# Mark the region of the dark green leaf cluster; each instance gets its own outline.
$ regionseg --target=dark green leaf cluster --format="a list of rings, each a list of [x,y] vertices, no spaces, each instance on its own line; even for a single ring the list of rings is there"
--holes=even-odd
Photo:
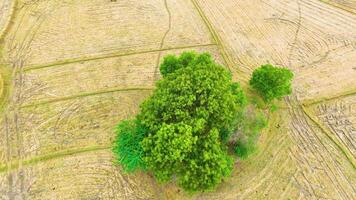
[[[141,145],[141,142],[145,136],[145,134],[147,131],[140,123],[138,120],[127,120],[120,122],[116,129],[116,137],[114,142],[113,151],[116,156],[118,161],[123,167],[126,172],[132,172],[141,169],[146,169],[146,166],[142,159],[143,153],[143,149]]]
[[[235,145],[235,149],[234,149],[237,156],[243,159],[247,158],[248,157],[253,153],[254,153],[256,149],[256,145],[255,144],[261,130],[267,126],[267,120],[262,112],[259,112],[255,113],[251,113],[250,116],[246,115],[242,127],[243,134],[241,135],[240,136]]]
[[[250,81],[250,85],[263,97],[266,102],[269,102],[274,99],[279,99],[284,96],[291,94],[291,82],[293,78],[293,73],[289,69],[276,67],[270,64],[266,64],[257,69],[253,71],[252,77]]]

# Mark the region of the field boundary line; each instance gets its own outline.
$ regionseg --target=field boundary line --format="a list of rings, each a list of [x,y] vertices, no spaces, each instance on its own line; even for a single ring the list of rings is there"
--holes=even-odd
[[[233,67],[233,63],[230,59],[221,41],[221,40],[220,36],[219,36],[211,23],[200,6],[199,7],[199,3],[195,0],[191,0],[198,13],[209,30],[210,33],[213,39],[217,44],[219,48],[220,52],[221,56],[222,55],[225,62],[230,72],[232,72]]]
[[[144,90],[150,91],[154,89],[154,87],[137,87],[133,88],[113,88],[106,90],[101,90],[93,92],[88,92],[80,93],[75,95],[57,98],[56,99],[44,100],[36,102],[37,103],[26,104],[20,107],[22,108],[26,108],[40,105],[58,102],[63,101],[65,101],[73,99],[86,97],[91,96],[104,94],[117,92],[126,91],[146,91]]]
[[[302,105],[301,107],[303,111],[311,121],[317,125],[321,130],[321,131],[325,133],[325,134],[339,149],[343,153],[354,169],[356,169],[356,164],[354,156],[345,148],[344,148],[343,144],[341,144],[337,138],[335,138],[333,134],[326,128],[321,124],[320,125],[319,120],[314,117],[305,106]]]
[[[349,13],[355,15],[356,13],[355,11],[351,9],[347,9],[347,7],[345,7],[339,4],[332,2],[328,0],[318,0],[321,2],[329,5],[336,8],[340,9]]]
[[[168,27],[161,40],[160,46],[159,49],[161,50],[163,48],[164,44],[165,41],[168,34],[171,30],[172,26],[172,14],[169,8],[167,0],[164,0],[165,9],[166,9],[168,16]],[[159,64],[161,57],[162,52],[163,51],[159,51],[156,62],[155,70],[154,75],[156,80],[157,79],[160,77],[157,77],[157,73],[159,70]]]
[[[325,97],[318,99],[307,100],[303,102],[302,103],[303,106],[310,106],[315,104],[324,102],[340,98],[345,97],[351,96],[356,94],[356,89],[349,91],[343,93],[328,97]]]
[[[89,146],[91,147],[86,147],[79,149],[72,149],[60,151],[48,154],[38,156],[31,158],[27,160],[22,160],[10,161],[10,163],[5,163],[0,165],[0,173],[6,172],[20,168],[23,166],[27,166],[36,164],[37,163],[64,157],[67,156],[76,155],[82,153],[98,151],[102,150],[106,150],[111,148],[111,146]]]
[[[126,56],[143,54],[150,53],[165,51],[174,50],[184,49],[188,48],[203,47],[214,46],[218,44],[211,43],[209,44],[192,45],[186,46],[181,46],[169,48],[165,48],[159,49],[140,51],[136,52],[122,53],[115,53],[90,57],[83,57],[70,59],[64,60],[57,62],[52,63],[28,66],[24,68],[25,72],[39,69],[57,66],[64,65],[66,65],[74,63],[90,61],[100,60],[109,58],[122,57]]]

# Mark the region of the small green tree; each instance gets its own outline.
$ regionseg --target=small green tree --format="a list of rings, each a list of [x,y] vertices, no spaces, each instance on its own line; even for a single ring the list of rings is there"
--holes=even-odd
[[[263,97],[266,102],[270,102],[274,99],[279,99],[284,96],[291,94],[292,89],[291,88],[291,82],[293,78],[293,73],[289,69],[276,67],[270,64],[266,64],[257,69],[253,71],[252,77],[250,81],[250,85]]]
[[[121,164],[126,172],[131,172],[135,171],[139,169],[146,169],[146,165],[142,159],[143,155],[143,149],[141,145],[141,142],[144,138],[147,131],[145,129],[141,124],[139,120],[126,120],[119,123],[115,130],[116,134],[116,137],[114,141],[113,152],[116,157],[118,163]]]

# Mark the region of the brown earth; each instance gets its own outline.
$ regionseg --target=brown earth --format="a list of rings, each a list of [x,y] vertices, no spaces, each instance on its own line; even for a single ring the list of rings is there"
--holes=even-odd
[[[74,1],[68,0],[0,0],[0,30],[4,30],[0,37],[0,71],[10,82],[4,85],[7,92],[6,103],[0,117],[0,199],[217,199],[356,199],[355,141],[356,105],[355,97],[356,85],[356,6],[354,1],[322,0],[223,0],[130,0],[113,2],[109,0]],[[124,174],[119,166],[114,166],[110,146],[113,136],[113,128],[120,120],[132,117],[138,110],[138,106],[152,91],[155,81],[159,78],[158,65],[161,57],[169,53],[179,53],[186,50],[209,51],[221,63],[227,66],[237,80],[247,87],[247,82],[253,69],[266,62],[287,67],[294,72],[293,94],[279,103],[280,110],[269,116],[269,128],[263,132],[259,141],[259,151],[249,159],[237,162],[232,177],[222,183],[215,192],[197,194],[191,197],[178,189],[174,184],[160,185],[149,175],[140,173],[130,175]]]

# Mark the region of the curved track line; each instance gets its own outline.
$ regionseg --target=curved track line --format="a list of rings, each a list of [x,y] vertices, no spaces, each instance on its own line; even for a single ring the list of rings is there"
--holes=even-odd
[[[21,167],[26,166],[33,165],[37,163],[60,158],[67,156],[74,155],[82,153],[98,151],[102,150],[106,150],[111,148],[111,146],[90,146],[92,147],[87,147],[79,149],[73,149],[62,151],[60,151],[53,153],[39,156],[26,160],[19,161],[21,160],[12,161],[11,163],[3,164],[0,165],[0,173],[2,173],[6,172],[20,168],[20,161],[21,163]]]
[[[167,12],[168,16],[168,26],[167,30],[162,38],[159,49],[162,50],[166,38],[171,29],[172,25],[172,15],[169,8],[167,0],[164,0],[165,8]],[[159,76],[158,72],[159,70],[159,64],[162,52],[163,51],[159,51],[159,52],[156,63],[156,68],[154,74],[155,79],[157,79],[159,78],[155,76]]]
[[[59,98],[55,99],[49,100],[40,101],[35,103],[24,105],[20,108],[24,108],[36,106],[46,104],[53,103],[61,101],[71,100],[72,99],[85,97],[90,96],[98,95],[102,94],[118,92],[123,91],[137,91],[148,90],[152,90],[155,88],[149,87],[144,87],[140,88],[115,88],[93,92],[81,93],[76,95]]]
[[[298,8],[298,16],[297,29],[294,36],[293,43],[291,44],[291,48],[288,54],[288,58],[287,59],[289,63],[288,64],[291,68],[292,64],[291,61],[291,57],[295,50],[296,45],[298,41],[299,34],[301,26],[301,21],[302,15],[301,8],[299,0],[297,0]]]
[[[127,56],[134,55],[149,53],[165,51],[172,50],[186,49],[188,48],[203,47],[214,46],[217,44],[203,44],[199,45],[181,46],[178,47],[168,48],[157,49],[153,50],[149,50],[137,52],[127,53],[116,53],[108,55],[98,56],[95,57],[81,58],[70,59],[48,64],[38,65],[29,66],[25,67],[24,72],[28,71],[57,66],[64,65],[81,62],[98,60],[110,58]]]

